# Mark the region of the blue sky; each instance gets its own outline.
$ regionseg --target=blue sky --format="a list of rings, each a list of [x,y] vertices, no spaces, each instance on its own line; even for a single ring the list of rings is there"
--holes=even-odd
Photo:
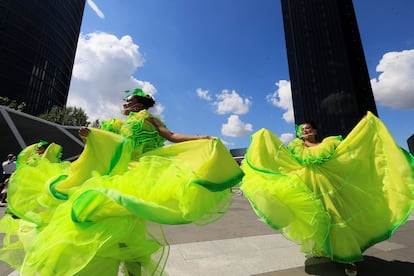
[[[145,91],[152,93],[158,104],[150,111],[163,119],[170,130],[180,133],[217,136],[230,148],[240,148],[249,146],[251,134],[262,128],[268,128],[286,142],[293,138],[294,127],[289,77],[280,0],[210,0],[206,1],[188,0],[96,0],[87,2],[84,14],[67,105],[82,107],[92,120],[119,117],[125,90],[141,87]],[[372,85],[380,119],[384,122],[400,146],[407,149],[406,141],[414,132],[414,0],[353,0]]]

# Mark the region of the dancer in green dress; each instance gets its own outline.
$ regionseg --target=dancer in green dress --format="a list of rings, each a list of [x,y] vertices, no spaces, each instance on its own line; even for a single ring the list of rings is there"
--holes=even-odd
[[[371,246],[390,237],[397,227],[406,222],[414,206],[414,157],[398,146],[382,122],[369,111],[344,140],[339,136],[328,137],[319,142],[315,140],[316,131],[310,123],[299,126],[298,138],[292,141],[287,148],[271,131],[263,129],[254,134],[243,164],[245,175],[241,188],[258,215],[273,228],[300,245],[303,252],[310,255],[327,257],[334,261],[349,264],[346,272],[350,275],[356,275],[356,267],[351,264],[363,260],[363,252]]]
[[[8,263],[23,275],[117,275],[121,265],[125,268],[125,273],[135,275],[157,275],[163,273],[168,254],[168,245],[162,230],[162,224],[178,224],[195,223],[203,225],[219,219],[231,202],[230,187],[239,183],[244,173],[219,139],[205,136],[179,134],[171,132],[160,120],[149,113],[147,109],[154,105],[154,99],[139,88],[129,93],[124,106],[125,120],[113,119],[102,122],[102,129],[80,128],[80,134],[87,145],[77,161],[54,164],[42,161],[36,166],[24,166],[17,170],[13,186],[24,185],[40,187],[31,197],[36,209],[28,211],[19,191],[10,196],[10,200],[15,202],[14,208],[21,218],[18,223],[7,217],[0,221],[0,230],[6,234],[3,247],[0,251],[0,258]],[[166,140],[179,143],[163,146]]]

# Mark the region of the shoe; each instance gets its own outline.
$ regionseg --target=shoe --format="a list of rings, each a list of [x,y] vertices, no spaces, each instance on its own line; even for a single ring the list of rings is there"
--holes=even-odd
[[[308,259],[314,259],[312,258],[319,259],[324,257],[322,257],[323,255],[316,253],[318,252],[313,251],[312,252],[305,254],[305,258]]]
[[[349,264],[347,264],[345,268],[345,274],[348,276],[356,276],[357,274],[357,268],[355,264],[353,263]]]

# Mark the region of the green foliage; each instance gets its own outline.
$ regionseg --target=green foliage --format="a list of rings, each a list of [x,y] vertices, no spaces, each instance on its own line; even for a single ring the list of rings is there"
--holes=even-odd
[[[88,120],[88,116],[82,108],[74,107],[65,107],[53,106],[49,112],[39,115],[39,119],[40,118],[62,125],[77,126],[89,126],[90,122]]]
[[[74,107],[62,107],[54,106],[49,112],[39,115],[38,117],[61,125],[78,126],[88,126],[91,124],[88,120],[88,116],[82,108]],[[25,102],[18,103],[17,101],[9,99],[8,97],[0,96],[0,105],[1,105],[20,111],[24,111],[26,104]],[[99,122],[97,119],[93,124],[93,126],[99,126]]]
[[[25,102],[21,102],[19,103],[14,100],[12,100],[7,97],[0,96],[0,105],[2,105],[19,111],[23,111],[26,106],[26,104]]]

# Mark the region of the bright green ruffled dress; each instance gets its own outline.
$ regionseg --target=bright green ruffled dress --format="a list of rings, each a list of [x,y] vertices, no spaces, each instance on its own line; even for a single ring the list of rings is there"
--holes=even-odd
[[[306,148],[300,139],[293,140],[287,148],[270,130],[262,129],[254,134],[242,167],[245,173],[241,188],[257,214],[269,225],[300,245],[303,252],[315,255],[328,257],[337,262],[348,263],[362,260],[364,251],[371,246],[390,237],[396,229],[407,220],[414,206],[414,157],[397,145],[388,131],[381,121],[369,112],[356,126],[344,140],[339,136],[325,138],[318,146]]]
[[[4,260],[1,250],[13,257],[20,256],[14,260],[9,256],[8,263],[20,271],[21,275],[116,275],[122,263],[124,270],[137,275],[155,275],[162,274],[168,254],[168,244],[162,231],[162,224],[210,223],[220,218],[228,207],[231,201],[230,188],[241,181],[243,173],[237,163],[219,139],[209,140],[196,140],[163,146],[164,140],[153,125],[146,120],[153,115],[145,111],[131,113],[125,121],[114,119],[101,123],[104,130],[90,129],[85,148],[80,157],[67,169],[44,176],[41,183],[35,183],[31,185],[43,185],[46,194],[61,203],[56,205],[52,204],[53,216],[42,216],[35,223],[32,219],[21,220],[27,226],[15,225],[14,236],[10,240],[17,237],[18,243],[6,242],[6,247],[16,246],[18,254],[1,249],[0,258]],[[43,201],[46,196],[39,194]]]
[[[12,211],[14,215],[27,221],[33,222],[37,225],[41,225],[48,221],[53,213],[53,208],[62,202],[45,192],[49,184],[49,179],[51,175],[59,175],[63,172],[69,173],[70,166],[70,162],[61,162],[62,147],[52,142],[46,149],[44,153],[40,155],[36,152],[38,144],[34,144],[27,147],[19,153],[16,164],[16,171],[12,176],[9,183],[8,198],[8,210]]]

